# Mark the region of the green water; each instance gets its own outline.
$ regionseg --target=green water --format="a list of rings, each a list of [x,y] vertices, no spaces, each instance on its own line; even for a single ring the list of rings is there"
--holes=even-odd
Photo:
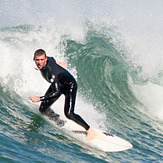
[[[1,58],[5,64],[2,64],[4,73],[1,73],[0,100],[0,113],[1,117],[0,122],[0,161],[3,162],[81,162],[161,162],[162,158],[162,130],[158,127],[162,125],[162,121],[140,111],[140,108],[147,109],[135,96],[129,81],[129,75],[134,81],[140,78],[134,75],[136,70],[133,71],[133,67],[123,58],[125,54],[118,51],[115,45],[112,41],[112,37],[106,37],[95,31],[91,30],[87,33],[85,41],[79,42],[65,38],[58,45],[60,50],[64,49],[64,56],[61,55],[61,58],[65,58],[68,65],[68,69],[74,74],[77,79],[78,85],[78,96],[77,107],[80,113],[83,115],[84,119],[88,119],[89,123],[99,128],[105,128],[105,130],[121,137],[127,140],[133,144],[133,148],[126,151],[114,153],[107,153],[91,148],[86,148],[71,137],[65,134],[62,130],[58,129],[43,118],[37,110],[38,106],[29,103],[28,94],[38,93],[43,94],[48,87],[44,85],[39,73],[32,69],[28,69],[32,61],[32,54],[29,55],[28,51],[23,50],[24,60],[21,51],[26,44],[30,48],[30,52],[35,48],[43,43],[38,36],[36,40],[30,39],[26,39],[30,36],[33,37],[33,32],[41,36],[40,30],[45,31],[41,28],[35,28],[31,26],[20,26],[18,27],[2,29],[0,34],[1,36],[1,42],[13,52],[12,55],[6,50],[9,60],[3,56]],[[139,80],[140,85],[144,85],[147,83],[143,80]],[[92,107],[84,109],[87,104],[84,105],[85,101]],[[37,85],[37,91],[33,90],[32,84]],[[16,65],[11,62],[18,63],[20,69],[17,69]],[[52,37],[46,42],[51,42]],[[28,83],[31,78],[33,83]],[[10,64],[6,68],[8,60]],[[13,65],[13,71],[9,66]],[[52,54],[56,58],[59,56]],[[39,76],[35,77],[35,72]],[[62,99],[59,104],[63,103]]]

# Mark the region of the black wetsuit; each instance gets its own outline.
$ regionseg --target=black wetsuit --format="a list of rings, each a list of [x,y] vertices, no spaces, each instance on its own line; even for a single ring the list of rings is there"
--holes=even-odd
[[[47,81],[51,83],[51,84],[44,96],[40,97],[40,99],[42,102],[39,109],[42,114],[46,114],[48,117],[49,115],[49,111],[46,113],[49,109],[51,113],[50,114],[55,114],[50,108],[50,107],[63,93],[65,96],[65,101],[64,112],[66,117],[74,121],[78,124],[82,126],[87,130],[88,130],[90,126],[78,115],[74,113],[75,101],[76,99],[77,85],[76,81],[72,75],[66,70],[57,64],[53,57],[47,57],[47,63],[44,68],[43,68],[40,70],[42,75]],[[57,118],[55,115],[55,121],[59,116],[58,114]]]

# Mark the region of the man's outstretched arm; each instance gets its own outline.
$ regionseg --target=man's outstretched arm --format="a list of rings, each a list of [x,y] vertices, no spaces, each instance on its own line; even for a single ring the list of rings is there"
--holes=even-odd
[[[29,97],[32,102],[37,103],[35,102],[40,102],[40,97],[38,96],[31,96]]]

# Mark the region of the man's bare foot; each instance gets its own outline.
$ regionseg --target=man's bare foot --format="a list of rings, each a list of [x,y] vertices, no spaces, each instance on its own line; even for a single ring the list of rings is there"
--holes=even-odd
[[[87,131],[87,139],[90,140],[94,139],[95,135],[95,134],[94,130],[90,127]]]
[[[56,124],[60,127],[65,126],[63,125],[67,122],[63,120],[62,121],[59,117],[55,122],[56,122]]]

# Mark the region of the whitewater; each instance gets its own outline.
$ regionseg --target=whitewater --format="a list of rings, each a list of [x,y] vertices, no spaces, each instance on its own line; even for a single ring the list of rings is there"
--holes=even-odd
[[[145,0],[138,1],[122,0],[124,1],[104,0],[100,1],[80,0],[65,0],[61,1],[43,0],[38,1],[26,0],[2,0],[0,3],[0,66],[1,64],[0,80],[0,162],[83,162],[163,162],[163,42],[163,1]],[[40,48],[44,49],[48,56],[52,56],[58,61],[63,61],[67,64],[67,68],[74,76],[78,83],[78,91],[75,112],[81,115],[91,126],[111,133],[123,138],[133,144],[133,148],[122,152],[110,153],[103,152],[89,147],[79,142],[58,128],[41,115],[38,110],[40,103],[34,104],[30,102],[29,96],[34,95],[43,96],[49,85],[42,77],[36,68],[33,58],[34,51]],[[64,95],[51,107],[66,120],[63,112],[64,102]]]

